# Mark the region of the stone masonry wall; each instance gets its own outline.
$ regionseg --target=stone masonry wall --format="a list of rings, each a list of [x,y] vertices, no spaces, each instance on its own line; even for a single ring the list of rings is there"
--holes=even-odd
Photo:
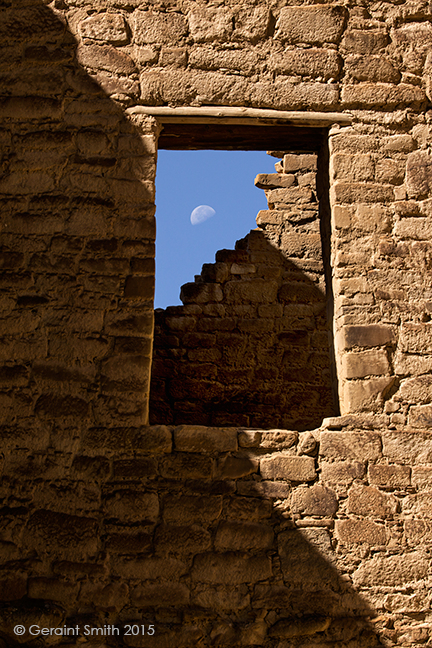
[[[270,209],[259,212],[257,219],[258,228],[236,243],[236,250],[222,250],[216,253],[216,263],[204,265],[201,274],[181,288],[180,297],[185,305],[156,311],[150,404],[150,420],[155,423],[185,423],[307,429],[320,425],[323,418],[334,413],[330,366],[330,330],[326,315],[326,294],[318,202],[316,194],[316,154],[286,154],[276,165],[278,173],[257,175],[256,184],[265,190]]]
[[[429,430],[391,429],[389,415],[328,418],[320,429],[306,432],[189,426],[166,427],[92,428],[69,452],[51,451],[47,440],[39,439],[37,450],[32,451],[12,435],[3,441],[3,474],[0,543],[0,640],[4,646],[23,644],[59,646],[82,644],[86,627],[99,628],[103,636],[86,637],[95,645],[168,647],[261,646],[268,648],[320,647],[421,646],[428,644],[430,623],[432,434]],[[80,629],[73,635],[31,636],[29,626]],[[139,626],[137,636],[123,634],[129,624]],[[112,624],[122,630],[121,635],[106,635]],[[27,628],[21,637],[13,633],[17,623]]]
[[[0,403],[2,425],[15,425],[31,438],[51,434],[53,447],[63,444],[62,435],[76,435],[78,429],[95,424],[117,424],[119,416],[124,423],[146,424],[148,419],[148,387],[153,325],[154,253],[154,181],[158,127],[153,118],[134,118],[140,124],[140,132],[79,65],[76,59],[76,43],[52,10],[38,1],[1,7],[0,30],[2,40],[0,116],[1,168],[0,186],[1,218],[1,238]]]

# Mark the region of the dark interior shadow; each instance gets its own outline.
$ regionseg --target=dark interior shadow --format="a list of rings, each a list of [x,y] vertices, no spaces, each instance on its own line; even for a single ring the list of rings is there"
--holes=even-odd
[[[263,428],[275,427],[302,430],[318,428],[323,418],[335,414],[333,401],[329,326],[326,311],[326,296],[322,286],[323,275],[316,271],[317,262],[313,259],[288,260],[281,250],[272,245],[261,230],[254,230],[238,243],[235,250],[222,250],[216,253],[216,263],[204,265],[201,274],[193,282],[183,286],[180,295],[184,305],[155,310],[155,329],[150,402],[150,423],[247,426]],[[303,268],[309,264],[308,274]]]

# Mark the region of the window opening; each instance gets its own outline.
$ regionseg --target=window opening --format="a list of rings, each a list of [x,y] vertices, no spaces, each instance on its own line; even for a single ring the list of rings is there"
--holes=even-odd
[[[157,226],[156,253],[156,281],[155,308],[163,308],[180,304],[180,287],[185,283],[194,281],[194,276],[199,273],[203,264],[214,261],[216,252],[221,249],[233,249],[236,241],[256,227],[256,216],[259,210],[268,209],[265,193],[254,185],[254,178],[259,173],[274,173],[277,159],[268,155],[264,151],[162,150],[158,154],[156,182]],[[200,223],[200,211],[194,220],[195,224],[191,224],[191,212],[199,206],[208,206],[216,211],[213,215],[204,209]]]
[[[215,261],[209,257],[194,279],[182,287],[182,305],[156,310],[153,363],[150,402],[150,422],[170,424],[234,425],[265,428],[310,429],[319,425],[323,417],[335,414],[332,384],[331,308],[326,308],[331,301],[330,241],[327,160],[326,142],[317,129],[308,129],[305,138],[295,129],[295,146],[275,128],[255,128],[260,149],[267,148],[281,153],[275,174],[270,174],[263,168],[259,185],[266,193],[268,208],[259,213],[258,229],[247,230],[234,246],[217,252]],[[214,148],[252,148],[253,129],[246,132],[246,146],[242,147],[241,128],[232,133],[228,127],[219,139],[217,129],[187,127],[184,133],[181,124],[160,141],[169,148],[182,149],[192,137],[194,148],[206,148],[213,136]],[[321,171],[316,174],[317,152],[321,157]]]

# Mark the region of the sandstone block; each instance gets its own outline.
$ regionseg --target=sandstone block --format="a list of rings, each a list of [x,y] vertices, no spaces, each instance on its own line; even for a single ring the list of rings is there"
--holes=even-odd
[[[122,490],[106,498],[104,506],[107,515],[112,518],[126,522],[130,522],[153,523],[157,521],[159,513],[159,505],[158,496],[155,494],[129,490]]]
[[[415,584],[420,580],[427,577],[429,566],[429,561],[423,553],[419,551],[416,551],[403,555],[382,556],[378,555],[373,556],[370,560],[364,561],[358,569],[353,573],[353,582],[355,587],[366,587],[387,586],[396,587],[400,589],[409,583]]]
[[[264,555],[255,555],[251,556],[240,553],[229,552],[221,554],[214,554],[210,553],[196,555],[192,570],[192,579],[195,581],[209,583],[224,583],[237,585],[243,583],[252,583],[272,577],[271,559]]]
[[[409,466],[397,465],[374,464],[369,466],[368,474],[370,483],[378,486],[399,488],[405,486],[409,486],[411,483],[411,469]]]
[[[249,77],[254,71],[257,64],[257,58],[253,53],[246,50],[222,51],[220,53],[209,47],[202,47],[192,51],[189,56],[188,61],[192,67],[205,70],[213,70],[218,71],[222,69],[244,74]]]
[[[358,378],[363,378],[369,375],[380,375],[390,373],[390,367],[385,350],[377,350],[345,354],[342,358],[342,376],[347,379]]]
[[[343,181],[349,180],[354,182],[363,181],[370,181],[374,179],[374,173],[375,169],[374,162],[371,155],[367,153],[359,153],[356,155],[342,153],[338,153],[332,156],[331,167],[331,173],[334,180],[339,180]]]
[[[150,580],[176,581],[188,571],[187,565],[183,562],[172,558],[162,558],[154,556],[149,558],[134,559],[129,557],[123,558],[117,558],[113,565],[112,570],[114,574],[123,578],[131,579]]]
[[[238,436],[238,442],[240,447],[259,447],[261,439],[262,432],[258,430],[242,430]]]
[[[374,432],[365,431],[359,432],[329,432],[323,431],[321,434],[320,451],[320,455],[328,459],[333,459],[337,461],[346,460],[362,461],[369,460],[377,460],[381,455],[381,439],[380,435]]]
[[[332,78],[337,78],[341,68],[341,59],[337,52],[333,50],[327,50],[319,48],[287,50],[281,55],[281,54],[271,56],[269,63],[272,70],[279,74],[295,75],[306,76],[314,78],[321,77],[326,81]]]
[[[345,69],[351,77],[359,81],[368,81],[394,83],[399,83],[401,76],[399,72],[385,56],[366,56],[348,56],[345,61]]]
[[[82,21],[79,25],[79,32],[82,38],[84,38],[111,43],[114,45],[126,45],[129,41],[129,37],[127,31],[126,22],[124,18],[121,14],[111,13],[99,13]]]
[[[407,159],[406,174],[406,183],[409,197],[419,199],[425,198],[429,197],[432,187],[432,156],[429,151],[423,150],[410,152]]]
[[[293,491],[291,507],[294,513],[300,513],[307,516],[333,516],[338,508],[338,501],[334,491],[324,486],[316,485],[308,488],[298,488]]]
[[[233,30],[233,15],[228,11],[222,8],[212,8],[202,8],[191,11],[188,16],[190,32],[195,42],[209,42],[219,40],[225,40],[229,37]]]
[[[88,605],[90,604],[106,610],[119,610],[127,604],[129,596],[129,587],[124,583],[120,583],[116,582],[108,584],[104,583],[96,583],[86,582],[82,584],[80,592],[80,602]]]
[[[327,630],[331,622],[331,617],[321,617],[317,615],[306,615],[300,619],[298,618],[289,618],[280,620],[269,629],[269,636],[291,639],[299,636],[303,637]]]
[[[409,22],[396,29],[392,29],[391,33],[391,37],[398,47],[403,47],[409,45],[416,47],[429,46],[432,42],[432,25],[428,22]]]
[[[363,106],[363,107],[374,108],[384,107],[388,110],[394,108],[399,104],[418,106],[426,100],[426,95],[422,88],[402,83],[398,84],[361,82],[354,85],[347,85],[342,88],[341,95],[342,105],[353,108]]]
[[[53,578],[36,577],[28,579],[28,594],[29,598],[40,599],[45,599],[59,602],[64,604],[76,601],[77,596],[80,588],[79,583],[73,583]]]
[[[394,400],[399,401],[404,401],[409,403],[422,404],[428,404],[432,402],[432,376],[428,375],[421,375],[413,378],[409,378],[405,380],[402,380],[399,391],[395,395]]]
[[[382,396],[393,384],[395,378],[386,378],[372,378],[367,380],[355,381],[348,381],[343,386],[341,408],[342,413],[347,413],[365,411],[369,411],[369,409],[376,409]]]
[[[296,444],[298,439],[298,433],[296,432],[281,430],[270,430],[261,432],[261,437],[259,445],[259,448],[280,450],[287,449]]]
[[[345,33],[342,42],[342,46],[345,51],[363,55],[379,53],[385,48],[388,43],[388,36],[386,30],[369,30],[351,29]]]
[[[261,459],[260,464],[260,471],[263,478],[272,480],[283,479],[281,480],[304,482],[312,481],[316,478],[315,461],[312,457],[301,457],[288,455],[280,454]]]
[[[371,182],[365,183],[336,181],[331,188],[331,192],[334,202],[340,204],[376,203],[386,203],[394,201],[393,185],[385,185]]]
[[[160,463],[160,471],[163,477],[170,479],[209,479],[213,476],[214,460],[207,456],[196,453],[186,452],[188,453],[178,453],[166,456]]]
[[[416,324],[412,323],[402,323],[400,342],[401,351],[412,354],[417,353],[423,354],[432,353],[432,323],[426,323]]]
[[[227,303],[271,303],[276,301],[278,286],[277,282],[257,279],[253,281],[248,280],[228,281],[225,285],[224,290]]]
[[[175,605],[188,605],[189,601],[189,590],[183,583],[174,583],[165,582],[163,583],[145,583],[134,588],[131,593],[131,600],[132,604],[138,607],[169,607]]]
[[[138,71],[133,60],[130,56],[111,45],[85,44],[78,49],[77,54],[77,59],[80,64],[87,67],[95,69],[104,70],[118,74],[129,75]],[[84,133],[81,133],[81,140],[84,140]]]
[[[182,285],[180,295],[181,301],[185,304],[193,303],[220,302],[223,298],[222,288],[216,283],[191,283],[193,282]]]
[[[323,109],[326,107],[336,107],[339,101],[339,89],[337,84],[314,82],[295,83],[290,80],[277,77],[275,82],[259,82],[255,84],[251,90],[251,100],[254,105],[269,105],[270,101],[274,108],[282,110]],[[277,171],[282,170],[277,167]]]
[[[384,345],[394,341],[395,337],[393,326],[374,324],[365,324],[367,325],[345,326],[341,332],[342,349],[350,349],[354,347],[372,347]]]
[[[125,298],[134,299],[152,300],[154,296],[154,277],[148,276],[131,275],[126,278],[124,293]]]
[[[387,540],[387,536],[385,527],[369,520],[337,520],[335,523],[335,533],[338,540],[347,545],[352,545],[366,543],[372,546],[377,545],[385,545]]]
[[[432,465],[425,464],[421,465],[413,466],[412,471],[412,484],[415,486],[421,486],[419,487],[427,486],[432,488]]]
[[[281,174],[275,173],[273,174],[258,174],[255,179],[254,183],[258,188],[265,189],[288,188],[294,184],[295,178],[294,174]],[[263,211],[264,215],[265,213],[264,209]]]
[[[79,557],[79,559],[95,554],[98,546],[97,521],[91,518],[77,516],[54,512],[47,510],[39,510],[31,515],[24,533],[25,537],[24,542],[25,546],[43,554],[49,551],[52,556],[60,555],[65,559]]]
[[[271,14],[268,8],[263,6],[249,7],[246,9],[239,6],[239,10],[235,15],[235,28],[233,36],[236,40],[246,40],[254,43],[261,39],[266,37]]]
[[[343,461],[327,462],[323,461],[320,465],[321,471],[321,477],[322,481],[337,485],[340,484],[347,485],[351,483],[356,479],[362,479],[365,473],[365,464],[358,462]]]
[[[285,499],[291,494],[291,486],[289,483],[266,481],[259,482],[247,481],[239,481],[237,484],[237,491],[239,495],[247,497]]]
[[[300,187],[296,187],[272,189],[267,192],[267,199],[270,204],[274,204],[277,209],[286,207],[293,203],[301,204],[313,202],[313,193],[309,187]]]
[[[410,544],[417,546],[418,544],[427,543],[429,544],[432,540],[432,523],[426,519],[406,519],[404,522],[404,531],[406,538]]]
[[[196,554],[210,549],[211,541],[211,534],[203,528],[193,524],[184,526],[159,525],[155,535],[155,548],[157,553],[174,554]]]
[[[342,33],[344,27],[346,12],[344,7],[336,5],[331,6],[319,5],[312,6],[294,6],[282,8],[276,26],[276,33],[275,37],[285,42],[294,43],[333,43],[338,42]]]
[[[187,63],[187,53],[186,48],[180,47],[162,47],[160,55],[159,64],[162,66],[171,66],[175,68],[182,68],[186,67]]]
[[[432,404],[424,405],[410,407],[408,421],[409,425],[415,428],[428,428],[432,427]]]
[[[217,475],[222,479],[237,479],[258,472],[259,462],[257,459],[245,455],[239,454],[237,455],[229,455],[218,460],[217,469]]]
[[[272,529],[268,524],[245,522],[227,521],[219,524],[215,539],[215,549],[218,551],[238,551],[263,550],[270,549],[273,544],[274,534]]]
[[[222,452],[236,451],[238,449],[237,440],[237,428],[211,428],[203,426],[180,426],[174,429],[174,441],[176,450],[183,452],[199,452],[203,453]]]
[[[402,500],[402,512],[407,516],[411,516],[429,519],[432,519],[432,512],[430,504],[432,493],[431,491],[422,491],[422,492],[410,495],[409,495]]]
[[[210,586],[206,585],[197,585],[194,589],[194,595],[193,600],[194,604],[207,608],[213,609],[232,610],[241,610],[249,606],[250,602],[250,598],[246,584],[235,587],[233,586],[216,585],[214,584]]]
[[[208,524],[215,521],[220,517],[222,510],[222,497],[211,495],[204,498],[200,496],[190,495],[183,495],[177,496],[171,495],[164,498],[163,511],[163,517],[166,523],[183,525],[186,524]]]
[[[290,153],[283,156],[283,161],[284,173],[287,174],[297,171],[302,170],[310,170],[314,171],[317,170],[317,154],[292,154]]]
[[[279,534],[278,540],[282,571],[285,578],[293,588],[300,588],[310,593],[314,591],[326,590],[335,577],[332,563],[334,556],[328,531],[321,528],[311,528],[307,529],[290,529]]]
[[[376,488],[371,486],[354,486],[350,488],[348,499],[348,508],[349,512],[359,515],[372,515],[382,517],[392,516],[398,511],[398,500],[392,495],[387,494],[380,491]]]
[[[116,450],[120,447],[125,450],[159,454],[160,453],[170,453],[172,446],[172,438],[169,429],[165,426],[152,426],[144,427],[102,428],[90,428],[86,433],[83,439],[83,447],[93,450],[98,450],[105,449]]]
[[[138,10],[134,12],[135,21],[134,25],[135,41],[137,45],[156,44],[167,44],[172,43],[177,44],[187,34],[188,28],[188,24],[186,18],[178,13],[154,13],[150,11],[144,11]]]
[[[414,432],[407,431],[402,434],[399,432],[393,432],[388,430],[382,432],[383,454],[389,461],[397,463],[403,462],[408,464],[417,463],[415,464],[432,463],[432,436],[430,432],[422,432],[417,430]],[[430,406],[420,406],[424,408]]]

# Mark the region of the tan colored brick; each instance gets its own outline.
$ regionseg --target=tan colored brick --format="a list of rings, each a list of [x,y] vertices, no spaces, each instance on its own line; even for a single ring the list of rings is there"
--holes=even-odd
[[[271,560],[266,556],[254,555],[250,556],[246,554],[229,552],[220,554],[199,554],[195,559],[192,570],[192,577],[193,581],[209,583],[233,584],[252,583],[272,577]]]
[[[342,358],[342,376],[348,379],[353,378],[362,378],[371,375],[380,375],[389,373],[390,368],[386,352],[380,349],[381,350],[368,351],[357,353],[353,353],[345,354]]]
[[[328,487],[317,485],[307,488],[298,488],[293,491],[291,507],[294,513],[301,513],[307,516],[333,516],[338,508],[338,501],[335,492]]]
[[[380,491],[376,487],[360,486],[352,486],[349,492],[348,503],[348,508],[349,512],[359,515],[372,515],[382,517],[392,516],[398,511],[398,500],[392,495],[387,494]]]
[[[375,555],[370,559],[363,562],[353,575],[353,582],[355,587],[382,586],[396,587],[399,589],[405,585],[410,583],[414,584],[427,576],[429,568],[429,560],[423,552],[419,551],[415,551],[404,555],[393,555],[387,556]]]
[[[377,433],[368,431],[356,432],[321,432],[320,455],[329,459],[333,459],[338,461],[345,460],[363,461],[368,460],[377,460],[381,455],[381,436]]]
[[[248,551],[252,550],[256,551],[270,549],[273,544],[274,534],[272,528],[265,524],[252,523],[248,522],[227,521],[221,523],[218,527],[215,539],[215,549],[219,551]]]
[[[203,426],[180,426],[174,429],[174,441],[176,450],[183,452],[200,452],[205,453],[235,451],[238,449],[237,440],[237,428],[211,428]]]
[[[290,481],[312,481],[316,478],[315,461],[312,457],[300,457],[289,455],[285,455],[281,454],[261,459],[260,466],[261,475],[266,479],[282,479]]]
[[[230,12],[223,8],[213,8],[209,7],[196,9],[190,12],[188,16],[190,32],[195,42],[210,42],[218,40],[223,40],[229,37],[233,29],[233,16]]]
[[[316,6],[295,6],[282,8],[276,26],[276,38],[288,43],[323,43],[338,42],[343,30],[345,15],[345,9],[341,6],[336,5],[334,6],[314,5]]]
[[[366,543],[372,546],[377,545],[385,545],[387,540],[387,536],[385,527],[369,520],[353,520],[336,520],[335,525],[335,533],[338,540],[347,545],[353,545]]]
[[[337,484],[350,484],[356,479],[361,479],[365,473],[365,465],[359,462],[341,461],[337,461],[333,462],[321,462],[320,466],[321,470],[321,479],[325,482]]]
[[[394,465],[376,464],[369,466],[368,474],[370,483],[378,486],[389,487],[398,487],[409,486],[411,483],[411,468],[408,466]]]

